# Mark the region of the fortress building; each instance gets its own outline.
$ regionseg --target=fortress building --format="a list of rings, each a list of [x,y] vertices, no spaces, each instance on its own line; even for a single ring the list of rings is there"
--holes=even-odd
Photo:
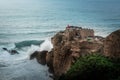
[[[66,34],[66,38],[67,36],[69,40],[71,40],[76,37],[80,38],[81,39],[85,39],[89,37],[90,37],[94,38],[94,30],[93,29],[89,29],[75,26],[68,26],[70,27],[66,27],[65,34]]]

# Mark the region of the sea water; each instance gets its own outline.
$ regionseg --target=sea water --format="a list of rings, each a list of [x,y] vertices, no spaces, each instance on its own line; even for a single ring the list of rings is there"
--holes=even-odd
[[[99,35],[105,37],[115,30],[120,29],[120,0],[0,0],[0,80],[49,80],[49,73],[47,67],[42,65],[38,64],[35,59],[33,60],[29,60],[29,57],[34,51],[39,50],[49,50],[53,47],[52,46],[50,42],[50,38],[56,33],[61,30],[64,30],[67,25],[72,25],[79,26],[85,28],[91,28],[95,30],[95,35]],[[20,54],[11,55],[7,52],[2,49],[2,48],[6,48],[10,50],[14,49],[18,51]]]

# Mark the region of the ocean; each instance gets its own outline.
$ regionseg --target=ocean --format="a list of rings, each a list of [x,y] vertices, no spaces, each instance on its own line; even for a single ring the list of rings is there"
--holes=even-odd
[[[60,31],[65,29],[65,28],[68,24],[71,25],[79,26],[85,28],[90,28],[95,30],[95,35],[97,35],[105,37],[115,30],[120,29],[120,0],[0,0],[0,80],[50,80],[47,66],[44,66],[37,63],[35,59],[33,60],[29,60],[29,58],[30,54],[37,50],[43,50],[46,48],[51,48],[50,38],[55,34]],[[12,49],[16,50],[21,54],[11,55],[8,52],[3,50],[2,48],[7,48],[8,50],[12,50]]]

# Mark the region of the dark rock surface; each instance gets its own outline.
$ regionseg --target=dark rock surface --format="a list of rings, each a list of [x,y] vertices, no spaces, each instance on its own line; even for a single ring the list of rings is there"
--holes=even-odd
[[[14,49],[10,50],[6,49],[8,48],[3,48],[3,50],[4,50],[11,54],[11,55],[18,54],[20,53],[16,50],[12,50]]]
[[[46,63],[46,55],[48,51],[36,51],[30,55],[30,60],[36,58],[37,62],[43,65],[47,64]]]

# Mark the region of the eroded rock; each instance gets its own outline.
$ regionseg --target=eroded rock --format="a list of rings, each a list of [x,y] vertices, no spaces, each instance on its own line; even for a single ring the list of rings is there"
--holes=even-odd
[[[112,33],[108,36],[106,38],[104,44],[104,54],[105,56],[114,57],[120,57],[120,30],[118,30]]]
[[[36,58],[37,62],[43,65],[47,64],[46,63],[46,56],[48,51],[42,51],[38,52],[40,51],[35,51],[34,53],[30,55],[30,59],[32,59]]]
[[[4,50],[11,54],[11,55],[18,54],[20,53],[16,50],[12,49],[13,50],[8,50],[7,48],[3,48],[3,50]]]
[[[102,53],[103,51],[103,40],[99,40],[103,38],[93,37],[95,36],[94,35],[94,31],[90,29],[85,29],[87,30],[83,29],[82,31],[82,28],[78,29],[79,28],[75,29],[76,28],[72,29],[67,29],[64,31],[59,32],[53,37],[52,38],[53,49],[52,51],[47,53],[47,63],[49,67],[53,67],[49,69],[52,69],[54,72],[55,80],[58,80],[60,76],[66,73],[70,68],[72,64],[74,64],[79,57],[82,56],[93,53]],[[91,40],[86,39],[88,38],[89,36]],[[95,38],[96,38],[98,39],[96,40]]]
[[[33,54],[33,57],[36,56],[38,62],[43,64],[47,64],[47,65],[49,68],[49,72],[53,73],[54,77],[55,80],[58,80],[61,75],[63,75],[70,69],[71,65],[75,63],[79,57],[87,55],[87,54],[98,53],[102,54],[103,52],[103,44],[104,38],[99,36],[94,36],[94,31],[91,29],[87,29],[77,28],[71,27],[73,28],[66,28],[66,30],[58,32],[56,35],[51,38],[52,43],[53,45],[53,49],[49,52],[45,51],[39,52],[34,52],[37,54]]]

